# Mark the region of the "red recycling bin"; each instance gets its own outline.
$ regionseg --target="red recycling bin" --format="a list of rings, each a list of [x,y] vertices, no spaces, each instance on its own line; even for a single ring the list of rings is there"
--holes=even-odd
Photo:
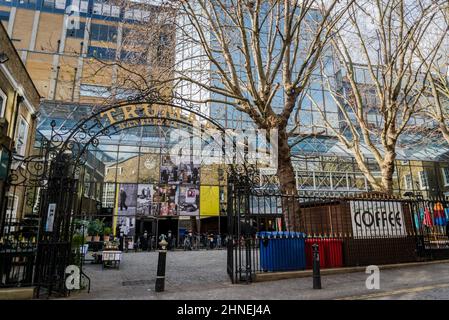
[[[306,269],[311,269],[313,265],[313,254],[312,245],[316,243],[319,245],[320,264],[320,268],[325,268],[326,264],[325,247],[323,243],[323,239],[317,238],[313,238],[311,239],[306,239],[305,241],[306,261]]]
[[[320,261],[320,268],[335,268],[343,266],[342,241],[341,239],[327,238],[311,238],[305,240],[306,260],[306,268],[312,268],[313,258],[312,244],[316,243],[319,245]]]
[[[342,243],[343,241],[340,239],[336,239],[328,238],[330,239],[325,239],[325,247],[326,263],[326,267],[332,268],[336,268],[344,266],[343,265]]]

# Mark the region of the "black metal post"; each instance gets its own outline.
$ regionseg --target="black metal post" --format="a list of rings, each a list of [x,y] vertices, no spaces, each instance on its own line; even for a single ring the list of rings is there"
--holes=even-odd
[[[119,249],[120,251],[124,251],[125,247],[124,233],[121,231],[120,230],[119,241]]]
[[[158,292],[163,292],[165,288],[165,281],[166,259],[167,251],[166,247],[167,243],[164,239],[159,244],[161,245],[161,249],[159,250],[158,263],[156,282],[155,287],[155,291]]]
[[[313,289],[322,289],[321,285],[320,266],[319,247],[316,243],[312,245],[313,251]]]

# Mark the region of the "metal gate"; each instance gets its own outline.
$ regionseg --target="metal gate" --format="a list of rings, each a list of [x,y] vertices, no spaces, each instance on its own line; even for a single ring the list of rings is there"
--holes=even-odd
[[[190,105],[181,98],[175,95],[169,100],[156,89],[146,95],[139,95],[103,108],[94,108],[92,112],[76,122],[72,128],[58,127],[55,120],[51,121],[51,130],[48,139],[38,133],[39,138],[36,142],[36,147],[32,155],[24,159],[11,159],[12,167],[7,169],[10,173],[7,183],[0,191],[0,287],[36,286],[37,297],[44,289],[49,295],[56,292],[64,295],[68,292],[65,286],[65,268],[77,260],[71,248],[76,216],[80,216],[79,201],[83,185],[80,179],[82,167],[89,157],[88,152],[90,147],[97,148],[100,137],[109,137],[122,131],[128,122],[134,123],[138,120],[158,119],[162,123],[174,122],[193,129],[195,125],[189,117],[170,118],[171,112],[162,112],[160,107],[175,108],[183,112],[188,112],[205,121],[224,135],[226,131],[217,121],[202,113],[199,105]],[[134,114],[136,118],[124,116],[123,106],[158,105],[154,114],[145,111],[143,107],[136,108]],[[115,112],[116,121],[104,121],[103,116],[106,111]],[[26,199],[22,207],[15,205],[15,198]],[[17,212],[23,213],[19,218]],[[222,150],[224,154],[224,144]]]
[[[0,287],[13,287],[36,286],[36,292],[38,297],[42,288],[47,290],[48,294],[55,292],[65,293],[64,282],[65,267],[70,264],[71,254],[71,210],[78,183],[71,173],[71,156],[59,152],[56,133],[53,132],[51,139],[47,139],[40,134],[36,140],[33,155],[23,159],[11,159],[12,164],[7,182],[2,195],[2,212],[0,224]],[[22,216],[18,217],[18,211],[22,212]]]
[[[318,243],[323,249],[322,267],[327,268],[390,264],[449,258],[449,200],[443,197],[424,199],[419,197],[407,198],[376,193],[342,194],[338,195],[302,194],[284,194],[275,186],[260,183],[256,168],[231,167],[228,174],[228,227],[230,238],[227,249],[227,271],[233,283],[253,281],[259,273],[274,271],[290,271],[311,268],[311,243]],[[304,239],[301,268],[289,263],[295,259],[294,245],[287,239],[295,237],[286,228],[284,216],[289,216],[293,209],[298,215],[299,226],[296,231],[302,233]],[[276,221],[275,228],[269,228],[261,222],[265,219],[272,219]],[[264,239],[258,231],[267,231],[271,234]],[[270,241],[277,242],[269,246]]]
[[[227,204],[228,234],[229,240],[227,246],[227,271],[233,284],[241,282],[249,283],[253,281],[255,277],[255,266],[258,260],[257,241],[256,236],[257,228],[254,220],[251,216],[250,205],[250,196],[252,191],[253,183],[258,181],[254,174],[256,173],[254,167],[240,166],[228,166],[227,191]]]

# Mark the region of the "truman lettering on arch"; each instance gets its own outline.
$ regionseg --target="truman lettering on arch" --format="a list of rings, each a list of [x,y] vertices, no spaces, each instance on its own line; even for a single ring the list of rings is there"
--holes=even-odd
[[[176,128],[181,121],[188,123],[192,126],[201,127],[201,124],[196,114],[192,112],[188,112],[172,106],[156,105],[151,105],[146,104],[142,105],[130,105],[111,108],[100,113],[100,116],[103,121],[107,122],[111,125],[116,125],[121,129],[147,125],[170,125]]]

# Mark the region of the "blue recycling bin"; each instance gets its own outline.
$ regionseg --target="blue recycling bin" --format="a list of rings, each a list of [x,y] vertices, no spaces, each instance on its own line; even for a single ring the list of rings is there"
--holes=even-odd
[[[306,268],[305,249],[305,237],[303,233],[297,232],[268,232],[264,231],[257,234],[259,241],[259,248],[260,264],[261,270],[274,272],[277,271],[284,271],[303,270]]]

